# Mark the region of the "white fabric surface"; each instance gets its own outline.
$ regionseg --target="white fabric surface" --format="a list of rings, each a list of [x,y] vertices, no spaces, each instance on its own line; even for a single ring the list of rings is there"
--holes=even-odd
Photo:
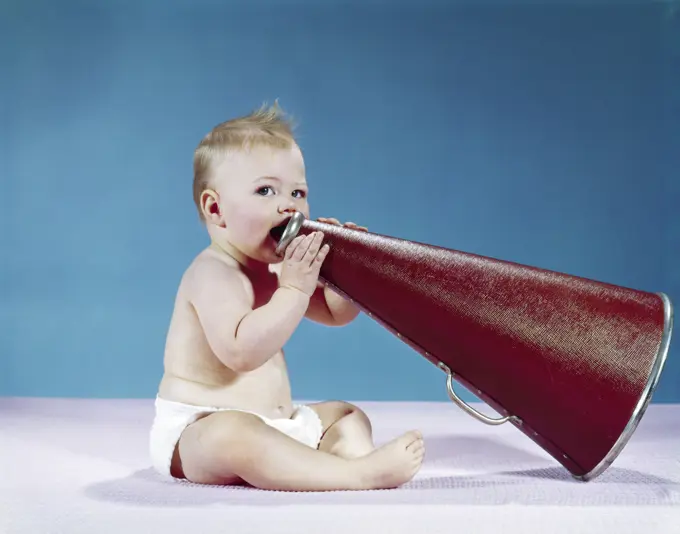
[[[0,398],[0,534],[50,533],[89,534],[152,532],[172,533],[253,532],[390,533],[394,532],[545,533],[680,533],[680,405],[652,405],[626,449],[610,469],[592,483],[576,482],[561,466],[512,426],[489,427],[470,417],[451,403],[396,403],[356,402],[373,420],[376,440],[379,444],[410,428],[420,428],[425,435],[427,451],[423,469],[411,483],[397,490],[362,492],[302,493],[267,492],[248,488],[207,487],[164,480],[151,469],[148,454],[148,432],[153,416],[153,399],[125,400]]]

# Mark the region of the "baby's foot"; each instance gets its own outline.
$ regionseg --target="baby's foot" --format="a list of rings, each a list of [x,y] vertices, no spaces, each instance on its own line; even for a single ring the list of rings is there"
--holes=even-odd
[[[398,487],[412,479],[421,466],[424,456],[424,444],[421,433],[417,431],[411,431],[391,441],[365,456],[356,460],[361,464],[363,485],[368,489],[385,489]]]

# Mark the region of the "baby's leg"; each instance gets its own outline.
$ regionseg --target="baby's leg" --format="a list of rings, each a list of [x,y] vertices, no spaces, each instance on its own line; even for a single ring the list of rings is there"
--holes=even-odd
[[[338,401],[328,401],[309,405],[319,416],[322,422],[324,431],[319,449],[344,458],[357,458],[371,453],[375,448],[372,435],[372,426],[366,414],[358,407],[346,402]]]
[[[423,452],[422,439],[417,432],[406,433],[365,458],[350,460],[308,447],[264,423],[260,418],[247,413],[226,411],[212,414],[187,427],[180,438],[173,474],[197,483],[210,484],[233,484],[242,481],[262,489],[298,491],[359,490],[397,487],[413,477],[422,463]]]

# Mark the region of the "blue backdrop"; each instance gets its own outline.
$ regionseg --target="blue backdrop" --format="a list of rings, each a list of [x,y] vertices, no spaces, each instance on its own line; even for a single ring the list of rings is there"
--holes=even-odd
[[[212,125],[276,99],[298,119],[301,145],[306,155],[313,216],[329,216],[366,225],[373,231],[565,272],[650,291],[666,291],[680,307],[680,177],[680,16],[674,3],[498,2],[323,2],[112,1],[7,2],[0,3],[0,147],[1,197],[0,396],[153,397],[162,372],[164,339],[179,278],[195,254],[208,244],[191,199],[192,150]],[[364,315],[347,328],[331,329],[304,322],[286,347],[295,397],[306,399],[341,398],[353,400],[446,400],[443,374]],[[655,401],[680,402],[680,343],[675,339]]]

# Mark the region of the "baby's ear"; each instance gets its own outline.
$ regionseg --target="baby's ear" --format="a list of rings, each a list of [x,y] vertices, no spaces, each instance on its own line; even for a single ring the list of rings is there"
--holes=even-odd
[[[223,220],[221,207],[219,203],[219,196],[214,190],[207,189],[202,192],[200,200],[202,212],[206,221],[223,228],[225,224]]]

